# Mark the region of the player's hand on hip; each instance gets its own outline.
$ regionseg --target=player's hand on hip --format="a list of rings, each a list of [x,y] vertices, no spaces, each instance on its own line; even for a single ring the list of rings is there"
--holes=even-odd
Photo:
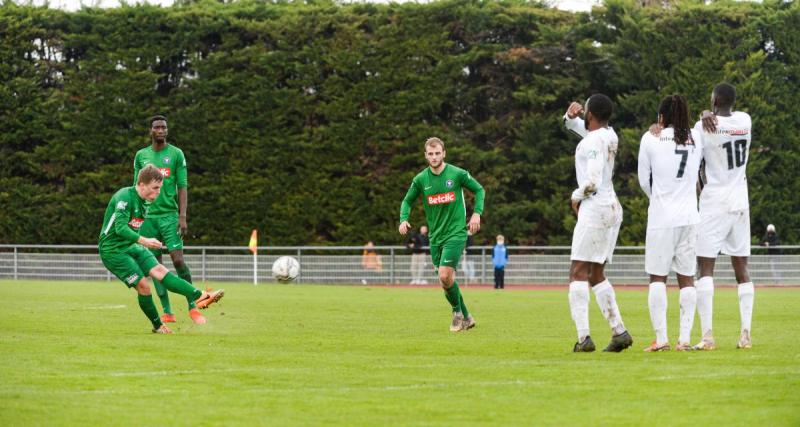
[[[704,110],[701,114],[701,120],[704,131],[711,133],[716,131],[718,121],[716,115],[712,112],[708,110]]]
[[[567,111],[567,115],[569,119],[573,119],[579,115],[583,113],[583,106],[580,104],[576,102],[572,102],[568,108]]]
[[[161,249],[162,247],[162,243],[158,239],[145,237],[140,236],[138,242],[140,244],[150,249]]]
[[[480,215],[476,213],[473,213],[468,224],[469,231],[473,234],[476,234],[480,229]]]
[[[571,200],[571,205],[573,213],[577,216],[579,212],[581,201]]]
[[[182,237],[186,236],[188,232],[188,226],[186,217],[181,216],[179,219],[177,230],[178,234]]]
[[[407,221],[402,221],[399,227],[399,233],[402,235],[406,235],[409,230],[411,227],[410,223]]]

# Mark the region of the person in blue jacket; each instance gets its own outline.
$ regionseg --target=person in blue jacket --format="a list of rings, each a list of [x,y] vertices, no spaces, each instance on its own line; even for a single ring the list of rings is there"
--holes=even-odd
[[[504,236],[499,234],[496,238],[497,244],[493,247],[492,256],[494,268],[494,289],[504,289],[504,279],[505,267],[508,261],[508,254],[504,242]]]

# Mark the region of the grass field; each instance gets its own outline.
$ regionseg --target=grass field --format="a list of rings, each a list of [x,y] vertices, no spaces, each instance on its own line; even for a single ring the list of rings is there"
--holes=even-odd
[[[735,289],[718,289],[715,299],[715,334],[720,349],[710,352],[645,354],[641,350],[652,338],[645,290],[617,290],[617,296],[624,319],[635,340],[633,348],[621,354],[571,354],[575,335],[564,289],[542,291],[465,289],[465,300],[479,323],[475,329],[459,334],[448,333],[449,309],[440,289],[226,284],[226,298],[208,310],[209,324],[192,326],[180,297],[172,296],[179,320],[171,336],[152,335],[133,294],[118,282],[88,282],[0,281],[0,290],[6,297],[0,316],[0,425],[526,425],[800,425],[800,289],[757,289],[752,350],[734,349],[740,323]],[[592,334],[599,347],[604,347],[610,334],[594,301],[590,307]],[[669,291],[669,333],[674,345],[677,334],[677,291]]]

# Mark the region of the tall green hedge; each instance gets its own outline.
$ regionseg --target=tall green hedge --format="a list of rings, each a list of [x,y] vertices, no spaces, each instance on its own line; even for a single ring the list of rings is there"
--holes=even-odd
[[[160,112],[169,116],[170,141],[183,149],[189,162],[189,244],[245,244],[252,228],[260,229],[263,244],[399,243],[396,227],[399,204],[414,174],[423,168],[422,141],[433,134],[447,141],[448,160],[471,171],[488,190],[483,240],[501,232],[513,243],[568,244],[574,220],[567,201],[575,184],[573,158],[576,141],[560,129],[560,118],[569,102],[599,91],[610,94],[618,106],[612,122],[622,138],[615,185],[626,212],[621,243],[638,244],[644,241],[647,201],[636,183],[636,155],[641,134],[654,119],[659,97],[676,92],[687,95],[694,115],[708,106],[712,86],[723,79],[734,83],[741,94],[738,107],[754,117],[754,139],[748,171],[754,239],[772,222],[787,243],[799,241],[798,115],[794,108],[800,82],[800,15],[798,5],[784,2],[691,4],[661,8],[640,8],[632,2],[613,0],[591,15],[566,13],[523,1],[444,0],[427,4],[341,5],[325,1],[269,2],[246,0],[228,4],[203,1],[168,8],[141,6],[68,12],[3,3],[0,15],[0,243],[94,243],[106,203],[114,189],[131,184],[133,153],[148,144],[146,117]],[[419,226],[423,217],[417,205],[411,223]]]

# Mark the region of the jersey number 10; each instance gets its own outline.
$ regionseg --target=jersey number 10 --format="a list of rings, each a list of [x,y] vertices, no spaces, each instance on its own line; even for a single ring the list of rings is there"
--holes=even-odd
[[[721,145],[726,149],[727,153],[728,169],[730,170],[744,165],[746,160],[747,151],[746,149],[747,141],[743,139],[742,140],[730,141]]]

